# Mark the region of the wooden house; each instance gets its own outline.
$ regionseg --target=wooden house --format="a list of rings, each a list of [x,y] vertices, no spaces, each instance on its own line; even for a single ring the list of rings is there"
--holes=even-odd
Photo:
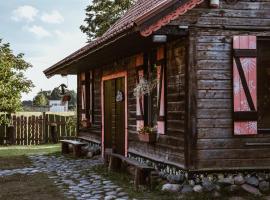
[[[56,74],[75,74],[78,78],[78,111],[79,135],[92,141],[101,144],[103,156],[106,148],[111,148],[117,153],[155,163],[161,168],[170,167],[189,171],[220,170],[269,169],[270,165],[270,0],[218,0],[138,0],[136,4],[101,37],[95,40],[49,68],[44,72],[48,78]],[[155,77],[158,81],[157,86],[152,90],[151,94],[140,97],[134,97],[134,89],[138,84],[141,77],[147,79]],[[138,137],[140,126],[157,126],[157,141],[152,144],[141,142]]]

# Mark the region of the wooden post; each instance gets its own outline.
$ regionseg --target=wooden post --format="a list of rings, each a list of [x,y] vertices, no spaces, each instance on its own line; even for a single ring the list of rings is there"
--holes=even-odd
[[[16,143],[16,130],[15,126],[10,126],[8,127],[7,128],[7,134],[10,146],[11,145],[15,145]]]
[[[46,112],[43,112],[42,114],[42,118],[43,122],[42,120],[43,123],[42,124],[43,140],[46,145],[48,142],[48,135],[46,129]]]
[[[50,127],[50,134],[52,143],[55,144],[57,143],[57,126],[55,124],[51,124]]]

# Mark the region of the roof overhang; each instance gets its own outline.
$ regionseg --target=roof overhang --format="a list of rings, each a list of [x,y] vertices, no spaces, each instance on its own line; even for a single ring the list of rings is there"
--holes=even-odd
[[[162,28],[181,15],[182,15],[204,1],[205,0],[173,0],[171,1],[167,1],[159,5],[154,9],[148,12],[147,14],[140,17],[135,21],[124,29],[117,32],[109,36],[102,37],[80,49],[64,59],[44,71],[45,74],[48,78],[57,74],[65,75],[72,74],[76,74],[87,69],[96,68],[130,55],[141,52],[143,50],[154,45],[152,42],[151,37],[148,37]]]

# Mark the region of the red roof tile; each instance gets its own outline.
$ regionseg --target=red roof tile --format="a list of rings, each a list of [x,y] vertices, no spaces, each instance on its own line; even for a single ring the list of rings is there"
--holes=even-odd
[[[157,13],[165,7],[180,0],[137,0],[137,2],[126,12],[127,13],[113,25],[109,29],[109,30],[104,33],[103,36],[98,38],[62,60],[43,72],[46,74],[50,71],[55,69],[59,67],[63,67],[76,59],[81,57],[88,53],[89,53],[100,45],[107,42],[111,39],[115,37],[120,36],[120,34],[125,33],[130,30],[131,31],[135,31],[136,25],[140,24],[149,18],[153,14]],[[199,1],[197,0],[190,0],[193,1]]]

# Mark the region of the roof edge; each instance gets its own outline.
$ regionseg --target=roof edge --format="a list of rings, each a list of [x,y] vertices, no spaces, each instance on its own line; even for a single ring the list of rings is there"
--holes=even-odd
[[[151,35],[153,33],[160,29],[164,26],[168,24],[172,21],[176,19],[180,16],[184,14],[195,7],[205,1],[203,0],[191,0],[178,7],[177,9],[165,16],[153,24],[144,28],[141,29],[143,30],[140,30],[141,35],[145,37],[147,37]]]

